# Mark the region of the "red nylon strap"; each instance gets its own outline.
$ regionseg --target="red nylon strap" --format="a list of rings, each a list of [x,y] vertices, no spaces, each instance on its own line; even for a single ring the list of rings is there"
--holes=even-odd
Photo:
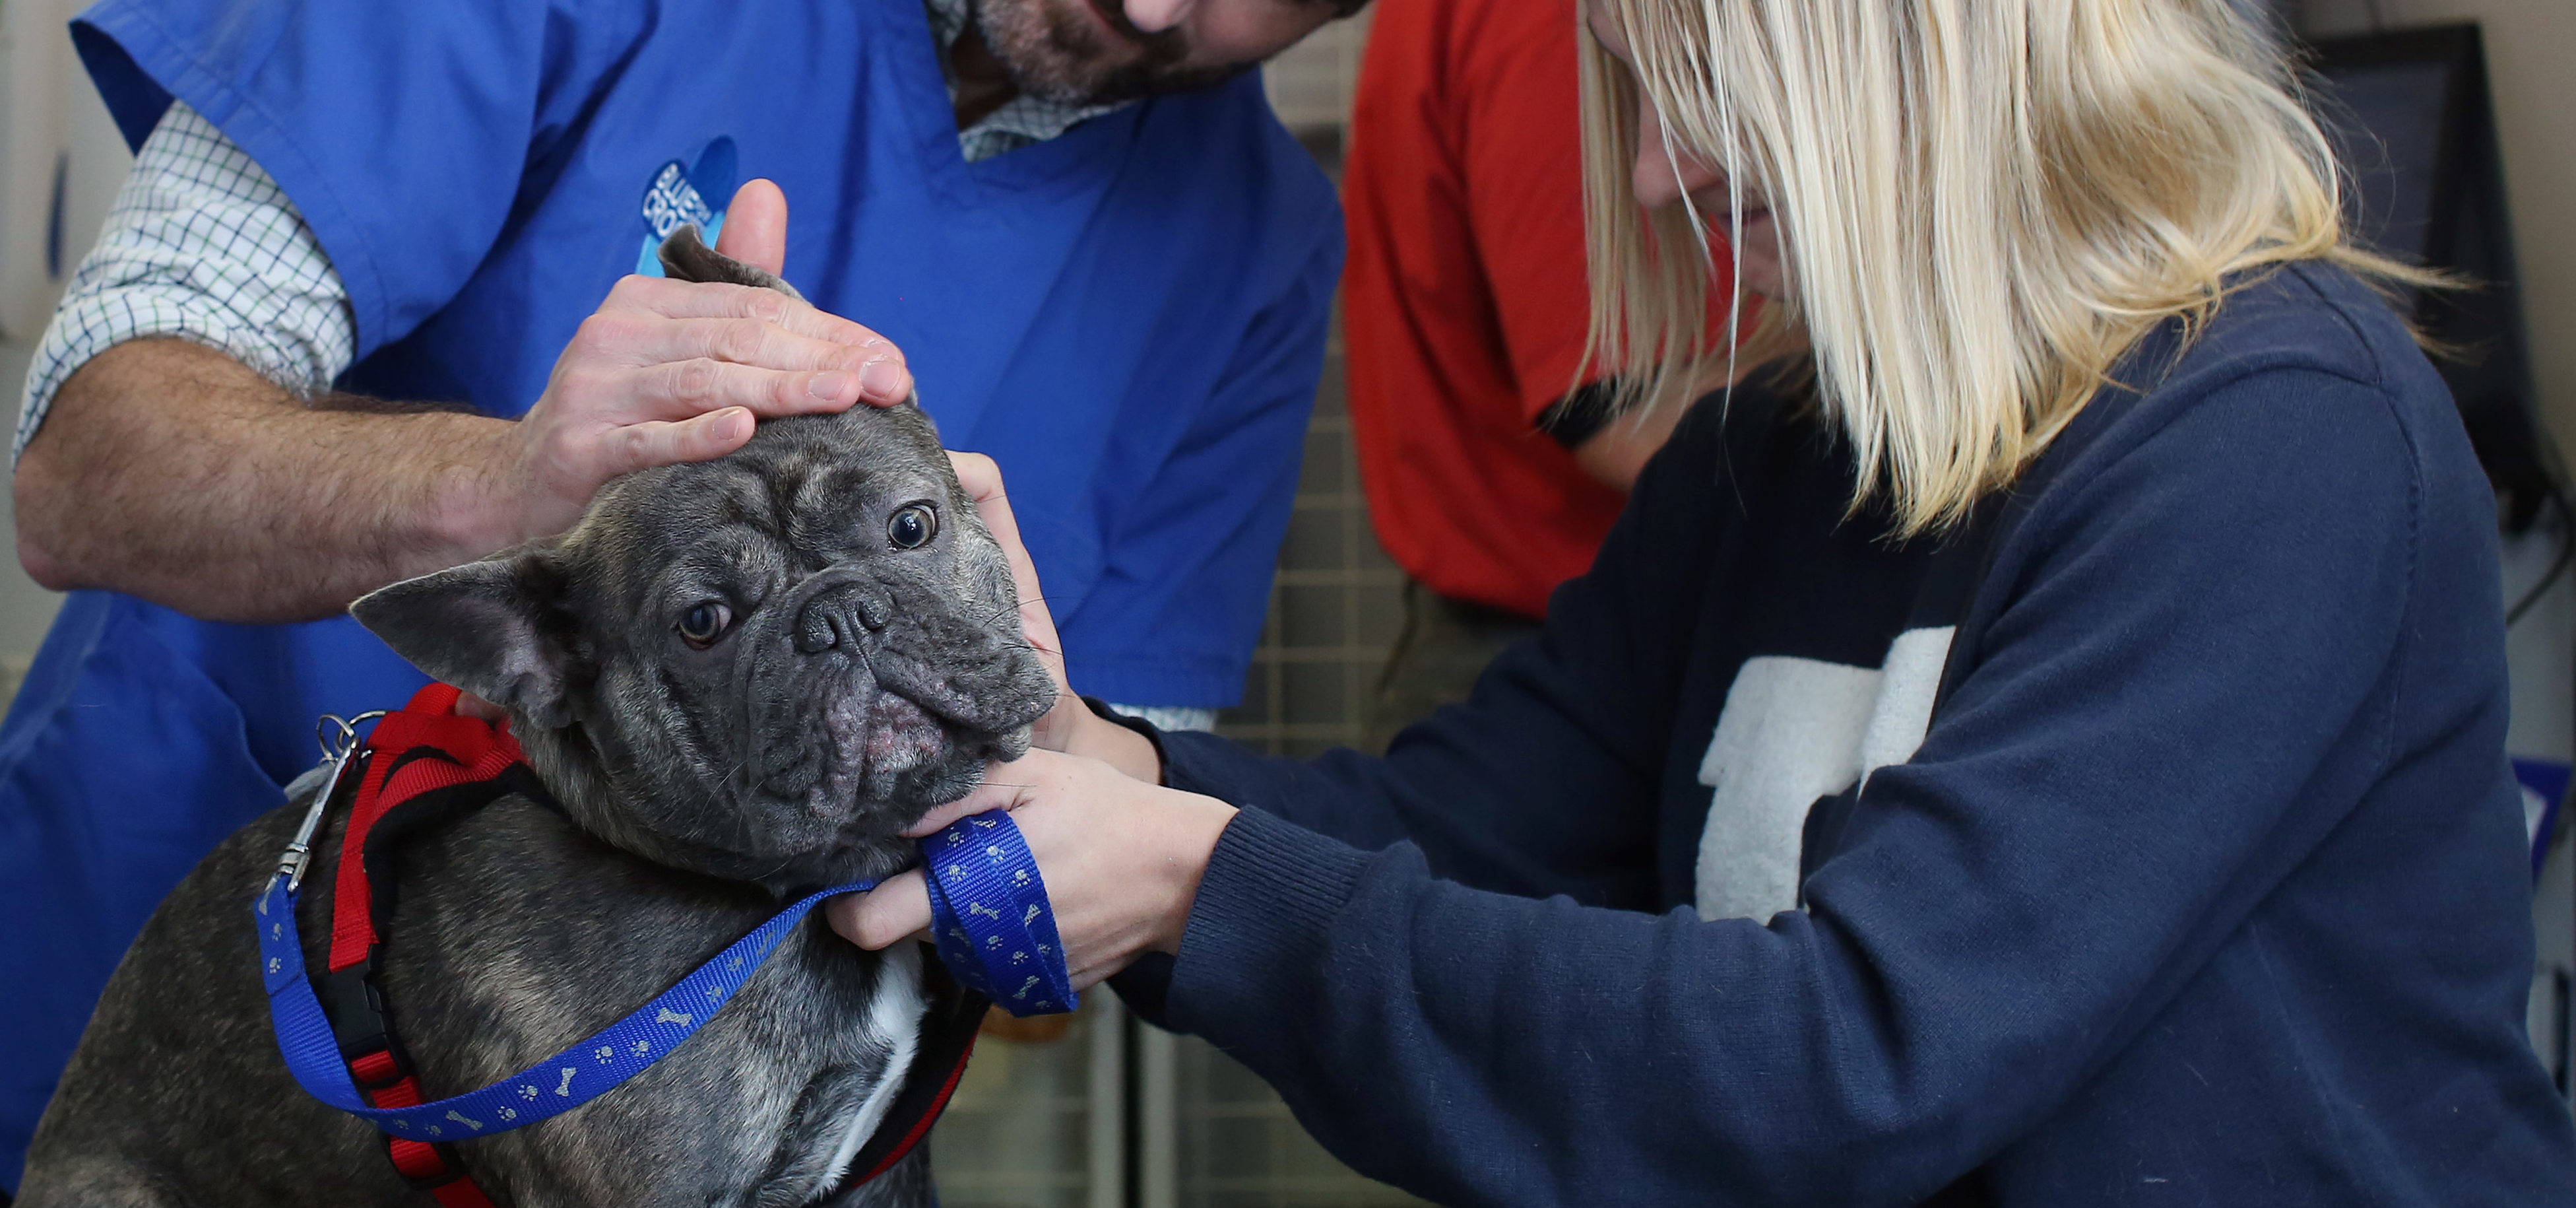
[[[388,1138],[388,1150],[396,1169],[408,1179],[427,1180],[450,1172],[444,1159],[432,1144],[401,1138]]]
[[[448,1161],[446,1155],[432,1144],[402,1138],[386,1137],[387,1154],[400,1175],[424,1190],[446,1208],[496,1208],[468,1174]],[[422,1101],[416,1080],[406,1076],[396,1085],[371,1096],[377,1107],[413,1106]]]
[[[460,1173],[457,1178],[447,1183],[430,1188],[428,1193],[445,1208],[497,1208],[470,1177]]]
[[[425,1190],[445,1208],[496,1208],[470,1177],[451,1165],[434,1145],[406,1139],[387,1138],[387,1150],[397,1171],[418,1186],[444,1176],[447,1181],[426,1186]]]
[[[401,1075],[399,1065],[390,1050],[380,1050],[361,1057],[348,1064],[356,1084],[363,1088],[385,1085]],[[409,1106],[377,1102],[377,1107]]]
[[[374,825],[395,808],[427,792],[457,784],[492,779],[523,758],[519,746],[504,727],[452,712],[460,690],[446,684],[433,684],[421,690],[404,708],[381,719],[366,743],[374,755],[359,788],[342,842],[335,882],[328,970],[336,972],[359,965],[378,941],[372,889],[364,863],[365,838]],[[397,757],[421,747],[434,748],[446,758],[410,759],[396,774]]]
[[[416,1106],[424,1101],[416,1079],[405,1073],[396,1081],[386,1086],[368,1092],[371,1103],[379,1109],[392,1109]],[[385,1057],[390,1065],[390,1054],[378,1054]]]
[[[343,836],[334,888],[329,969],[336,973],[363,963],[379,938],[373,914],[375,902],[365,863],[366,840],[373,827],[392,811],[428,792],[458,784],[494,779],[523,758],[520,748],[504,727],[453,713],[460,692],[450,685],[432,684],[419,692],[402,710],[383,717],[367,740],[373,754],[353,804],[351,820]],[[446,1208],[496,1208],[494,1201],[435,1145],[387,1136],[387,1155],[399,1173]],[[407,1073],[390,1050],[378,1050],[349,1062],[350,1073],[376,1108],[412,1107],[424,1101],[417,1079]],[[399,758],[423,747],[435,749],[439,757]]]

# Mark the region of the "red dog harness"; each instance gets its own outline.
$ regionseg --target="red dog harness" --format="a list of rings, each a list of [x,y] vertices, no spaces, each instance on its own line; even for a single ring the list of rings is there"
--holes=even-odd
[[[324,791],[351,798],[351,815],[341,845],[331,904],[331,936],[327,969],[313,981],[342,1061],[361,1096],[378,1109],[408,1108],[426,1100],[398,1037],[376,973],[395,896],[389,857],[404,839],[453,821],[506,795],[521,795],[559,811],[560,806],[535,776],[507,727],[454,713],[459,690],[435,683],[417,694],[403,710],[386,715],[353,758],[355,775],[338,775]],[[981,996],[942,983],[935,994],[911,1073],[884,1121],[850,1164],[862,1184],[892,1167],[918,1144],[947,1105],[966,1066],[986,1004]],[[466,1171],[453,1143],[385,1135],[389,1158],[404,1179],[448,1208],[497,1208]]]

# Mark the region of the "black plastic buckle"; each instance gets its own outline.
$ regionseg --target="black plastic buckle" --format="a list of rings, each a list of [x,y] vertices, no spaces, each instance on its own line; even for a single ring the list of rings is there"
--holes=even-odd
[[[375,1052],[394,1049],[392,1031],[382,993],[374,979],[376,961],[372,949],[367,960],[350,968],[324,974],[316,979],[317,996],[328,1020],[344,1062],[351,1062]],[[398,1052],[397,1065],[407,1065]]]

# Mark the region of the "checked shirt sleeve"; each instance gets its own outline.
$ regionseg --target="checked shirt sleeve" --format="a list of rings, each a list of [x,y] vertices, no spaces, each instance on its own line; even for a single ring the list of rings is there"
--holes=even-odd
[[[355,329],[347,290],[312,230],[274,179],[209,121],[175,100],[144,144],[93,248],[85,257],[33,357],[13,446],[13,465],[43,421],[59,388],[84,363],[116,344],[145,337],[179,337],[225,352],[285,389],[299,393],[320,392],[355,360]]]

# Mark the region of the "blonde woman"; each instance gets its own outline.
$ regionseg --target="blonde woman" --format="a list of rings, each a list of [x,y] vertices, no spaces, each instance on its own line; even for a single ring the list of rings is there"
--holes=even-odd
[[[1590,0],[1587,110],[1599,356],[1665,407],[1700,373],[1702,232],[1722,229],[1741,252],[1741,289],[1775,299],[1756,345],[1780,361],[1698,404],[1643,480],[1593,571],[1554,596],[1543,637],[1502,658],[1469,702],[1407,732],[1385,759],[1264,760],[1204,734],[1151,735],[1065,701],[1040,729],[1041,747],[951,812],[1012,807],[1043,867],[1079,981],[1160,952],[1121,986],[1170,1025],[1209,1037],[1274,1084],[1324,1145],[1365,1173],[1452,1203],[2538,1204],[2576,1199],[2576,1137],[2521,1031],[2531,949],[2520,815],[2501,748],[2506,706],[2492,501],[2440,382],[2373,286],[2406,275],[2344,244],[2330,157],[2276,53],[2226,0]],[[904,882],[836,909],[843,932],[881,946],[925,924],[920,887]]]

